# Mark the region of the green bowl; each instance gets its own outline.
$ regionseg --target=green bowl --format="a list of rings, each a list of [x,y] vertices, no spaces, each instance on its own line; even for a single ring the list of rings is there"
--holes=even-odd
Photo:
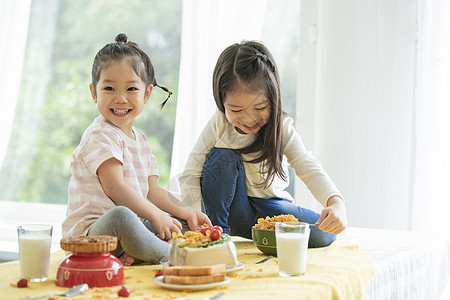
[[[252,227],[252,238],[256,247],[265,254],[267,255],[271,255],[275,256],[277,255],[276,242],[275,231],[273,230],[263,230]]]

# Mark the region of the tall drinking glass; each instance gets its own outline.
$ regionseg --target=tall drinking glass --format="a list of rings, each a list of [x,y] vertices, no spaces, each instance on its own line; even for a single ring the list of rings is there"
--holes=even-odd
[[[275,229],[278,261],[279,267],[279,275],[284,277],[289,276],[297,276],[302,275],[306,272],[307,253],[310,229],[309,228],[309,224],[305,223],[292,222],[280,223],[275,223]]]
[[[52,230],[52,225],[37,225],[32,224],[26,225],[18,226],[19,258],[20,270],[21,277],[33,282],[38,282],[47,280],[48,276]]]

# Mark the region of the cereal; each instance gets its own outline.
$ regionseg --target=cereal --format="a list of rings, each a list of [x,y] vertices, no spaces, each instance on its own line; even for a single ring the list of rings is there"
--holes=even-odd
[[[209,236],[205,236],[201,233],[198,231],[186,231],[183,236],[174,232],[172,232],[172,236],[174,239],[178,239],[185,240],[180,244],[183,246],[188,246],[193,248],[198,247],[206,246],[211,240]]]
[[[284,214],[272,217],[267,216],[264,220],[264,218],[260,218],[258,219],[258,223],[253,226],[257,229],[266,230],[275,230],[275,222],[298,222],[298,219],[296,218],[292,215],[288,214],[289,215],[282,215]]]

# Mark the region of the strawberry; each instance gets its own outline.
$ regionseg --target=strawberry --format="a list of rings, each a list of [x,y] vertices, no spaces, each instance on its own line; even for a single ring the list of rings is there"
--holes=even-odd
[[[17,287],[19,288],[23,288],[28,286],[28,284],[27,279],[23,278],[21,278],[17,283]]]
[[[130,295],[130,291],[131,293],[130,289],[129,289],[124,286],[122,286],[122,287],[118,292],[118,296],[121,297],[129,297]]]

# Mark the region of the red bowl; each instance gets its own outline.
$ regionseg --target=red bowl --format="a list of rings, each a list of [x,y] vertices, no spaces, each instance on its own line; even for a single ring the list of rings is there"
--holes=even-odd
[[[88,284],[90,288],[97,287],[110,287],[124,284],[124,277],[123,266],[119,260],[108,252],[101,253],[73,253],[67,256],[59,265],[56,277],[56,285],[62,287],[72,287],[84,283]]]

